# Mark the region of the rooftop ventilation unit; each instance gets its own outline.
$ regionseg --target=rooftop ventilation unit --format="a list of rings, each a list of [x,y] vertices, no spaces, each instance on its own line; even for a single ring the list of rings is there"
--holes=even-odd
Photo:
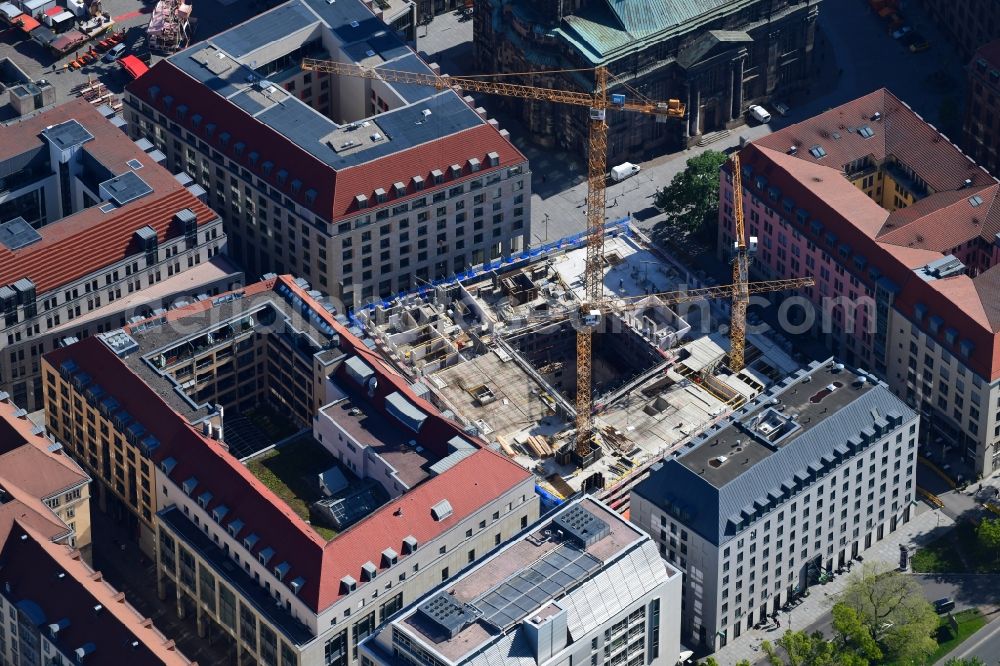
[[[432,518],[436,521],[441,521],[449,517],[453,514],[453,508],[448,500],[444,499],[432,506],[431,511]]]
[[[563,531],[580,546],[584,548],[588,547],[599,541],[610,534],[610,528],[608,524],[583,507],[577,504],[556,516],[553,520],[553,526]]]
[[[468,625],[476,620],[476,615],[473,610],[460,603],[447,593],[442,591],[418,607],[418,612],[445,634],[450,639],[455,637]]]

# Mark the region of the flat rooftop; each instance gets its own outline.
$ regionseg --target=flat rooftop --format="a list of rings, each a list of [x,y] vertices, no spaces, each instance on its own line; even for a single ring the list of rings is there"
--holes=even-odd
[[[207,332],[217,330],[247,317],[254,317],[253,335],[279,334],[286,330],[300,330],[315,343],[317,352],[330,338],[312,318],[301,317],[292,306],[271,289],[259,289],[259,283],[254,290],[247,289],[237,292],[238,299],[228,295],[206,299],[175,310],[166,311],[126,327],[125,331],[136,346],[122,357],[124,363],[177,412],[193,424],[206,415],[205,406],[194,403],[169,373],[170,364],[163,373],[153,365],[154,361],[167,352],[204,337]],[[203,351],[186,347],[178,361]],[[331,349],[327,351],[331,358],[342,355],[339,350]],[[286,326],[270,323],[284,320],[289,320]]]
[[[707,438],[705,442],[679,459],[683,465],[716,487],[722,487],[738,476],[746,472],[781,448],[794,445],[797,439],[826,420],[835,416],[846,406],[875,388],[877,383],[842,366],[838,369],[827,363],[775,396],[758,404],[746,413],[737,412],[725,428]],[[767,439],[771,444],[765,445],[759,438]],[[720,463],[721,455],[726,459]]]
[[[366,399],[345,388],[346,382],[336,382],[341,391],[347,393],[348,397],[322,407],[322,411],[333,420],[358,442],[364,446],[368,447],[395,469],[401,481],[411,488],[431,475],[427,468],[440,459],[421,446],[414,444],[414,433],[397,426]]]
[[[495,555],[479,563],[396,624],[428,644],[449,662],[457,663],[509,631],[527,617],[562,610],[558,605],[559,600],[603,569],[628,550],[648,537],[605,506],[588,497],[563,510],[552,519],[505,547]],[[474,608],[473,616],[452,636],[445,635],[441,624],[424,610],[442,596],[460,608]]]

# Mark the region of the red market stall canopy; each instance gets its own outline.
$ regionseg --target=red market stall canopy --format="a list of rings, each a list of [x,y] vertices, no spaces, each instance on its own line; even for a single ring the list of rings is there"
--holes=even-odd
[[[137,57],[133,55],[129,55],[124,57],[119,61],[121,65],[125,70],[133,79],[137,79],[148,71],[149,67]]]
[[[85,43],[87,39],[87,36],[73,29],[62,34],[51,43],[51,48],[59,53],[65,53],[72,49]]]
[[[20,23],[21,30],[26,33],[29,33],[33,30],[39,27],[40,23],[34,18],[26,14],[22,14],[21,16],[17,17],[16,21]]]

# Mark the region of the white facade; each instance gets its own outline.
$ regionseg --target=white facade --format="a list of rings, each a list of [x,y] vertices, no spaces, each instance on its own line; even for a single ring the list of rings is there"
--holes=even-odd
[[[820,431],[815,423],[813,433],[839,432],[841,437],[827,441],[827,450],[802,469],[800,457],[782,476],[778,451],[739,468],[733,474],[758,476],[748,482],[726,480],[729,491],[739,492],[745,508],[701,523],[697,508],[688,508],[668,491],[658,494],[653,488],[685,483],[686,476],[702,477],[697,465],[683,464],[684,457],[666,463],[632,493],[630,519],[657,540],[662,556],[685,572],[682,637],[687,643],[717,649],[778,611],[782,606],[908,521],[914,498],[919,417],[892,397],[883,383],[845,407],[858,412],[874,409],[880,418],[868,417],[866,426],[862,412],[840,417],[837,411],[823,417],[831,430]],[[740,426],[725,423],[696,440],[694,450],[724,451],[728,436],[748,437],[747,427],[775,396],[781,401],[783,391],[803,393],[823,390],[829,375],[819,375],[817,383],[801,383],[803,378],[817,375],[815,370],[763,396],[735,416]],[[736,440],[743,449],[723,460],[722,465],[741,465],[744,451],[752,458],[751,441]],[[823,442],[802,443],[793,438],[782,447],[817,446],[810,451],[823,451]],[[705,524],[726,526],[719,534],[705,534]],[[718,505],[726,505],[725,486],[718,492]],[[840,381],[858,383],[854,375],[844,372]],[[761,463],[773,456],[777,464],[768,469]],[[787,413],[794,413],[794,406],[781,407]],[[844,385],[835,391],[853,390]]]
[[[679,622],[680,572],[658,558],[654,543],[601,503],[589,498],[572,503],[517,540],[507,544],[493,556],[401,613],[362,645],[362,664],[385,666],[496,666],[507,663],[522,666],[566,666],[574,664],[646,666],[654,664],[672,666],[680,653]],[[575,557],[597,554],[597,568],[570,583],[567,589],[548,597],[540,590],[553,580],[548,580],[529,593],[535,604],[524,606],[525,599],[510,599],[510,606],[500,610],[489,594],[497,589],[502,599],[545,576],[546,561],[562,547]],[[559,526],[560,517],[582,509],[611,528],[584,545],[574,542],[576,534]],[[450,600],[468,613],[461,625],[441,633],[428,609]],[[572,577],[575,565],[571,563],[554,574]],[[554,541],[556,550],[545,550]]]

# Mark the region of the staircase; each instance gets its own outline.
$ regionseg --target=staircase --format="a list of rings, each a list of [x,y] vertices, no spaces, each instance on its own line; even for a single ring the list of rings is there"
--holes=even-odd
[[[731,131],[727,129],[705,134],[700,139],[697,144],[700,147],[705,147],[730,135]]]

